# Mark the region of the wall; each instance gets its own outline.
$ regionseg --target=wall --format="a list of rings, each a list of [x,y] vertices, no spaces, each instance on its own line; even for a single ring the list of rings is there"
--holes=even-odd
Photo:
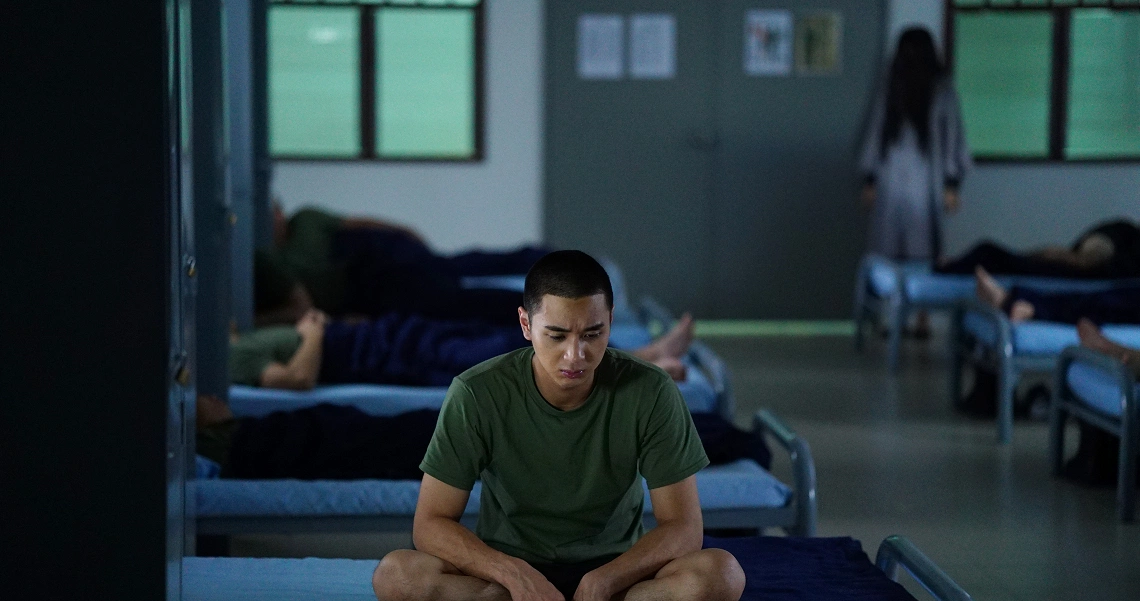
[[[480,163],[460,164],[277,161],[273,186],[287,210],[313,204],[339,213],[381,216],[413,226],[423,234],[434,248],[444,251],[473,247],[507,247],[539,241],[542,233],[541,219],[542,209],[543,18],[542,3],[536,0],[486,0],[486,104],[485,159]]]
[[[963,207],[961,213],[946,220],[946,252],[953,254],[966,249],[977,240],[987,238],[1021,248],[1069,241],[1090,224],[1119,215],[1140,219],[1140,163],[1124,164],[991,164],[979,164],[962,188]],[[891,0],[889,26],[892,33],[886,52],[893,49],[898,32],[912,24],[925,24],[938,39],[942,38],[944,6],[943,0]]]

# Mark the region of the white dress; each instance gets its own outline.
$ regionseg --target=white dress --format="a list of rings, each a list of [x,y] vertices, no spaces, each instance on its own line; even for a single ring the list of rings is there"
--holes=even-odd
[[[948,182],[960,182],[973,164],[965,137],[957,95],[947,79],[936,84],[929,120],[929,152],[923,153],[914,124],[904,119],[898,138],[888,147],[884,156],[879,149],[885,115],[885,91],[878,95],[864,140],[860,164],[862,174],[874,177],[877,193],[871,214],[868,250],[897,260],[938,258],[941,248],[941,209],[944,189]]]

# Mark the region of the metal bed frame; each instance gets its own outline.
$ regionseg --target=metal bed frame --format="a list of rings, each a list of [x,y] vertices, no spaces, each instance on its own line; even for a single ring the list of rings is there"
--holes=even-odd
[[[1117,492],[1118,518],[1124,522],[1134,521],[1136,504],[1136,474],[1140,444],[1140,411],[1137,407],[1135,394],[1136,378],[1128,367],[1109,356],[1076,345],[1063,350],[1056,366],[1055,392],[1051,403],[1049,433],[1052,470],[1054,477],[1061,474],[1064,458],[1064,431],[1067,420],[1071,417],[1117,436],[1120,440]],[[1079,363],[1095,369],[1110,378],[1118,388],[1122,405],[1121,417],[1108,415],[1090,407],[1069,385],[1068,376],[1071,365]]]
[[[898,535],[890,535],[880,543],[876,556],[876,565],[892,581],[898,582],[899,568],[906,570],[918,583],[938,601],[970,601],[971,597],[941,569],[906,538]]]
[[[857,273],[855,286],[854,321],[855,329],[854,342],[856,351],[860,351],[864,348],[863,325],[869,321],[872,325],[878,322],[884,303],[887,308],[887,324],[889,328],[888,347],[888,367],[893,374],[899,369],[903,333],[910,314],[917,309],[938,310],[944,311],[953,309],[956,301],[940,302],[917,301],[908,297],[906,282],[907,275],[903,265],[878,255],[866,255],[861,261]],[[895,290],[884,299],[872,294],[870,278],[873,266],[878,263],[887,264],[894,272]]]
[[[778,418],[766,410],[760,410],[753,418],[754,427],[788,453],[793,473],[792,497],[786,506],[703,510],[705,528],[752,528],[762,531],[767,528],[781,528],[790,535],[811,536],[815,534],[817,509],[815,469],[808,444]],[[298,515],[197,516],[197,533],[202,535],[264,534],[269,533],[394,532],[411,531],[414,513],[383,515],[350,515],[346,516]],[[477,514],[467,514],[460,520],[471,528],[477,518]],[[652,527],[655,523],[651,513],[646,515],[646,525]]]
[[[1022,376],[1031,373],[1043,374],[1051,373],[1056,365],[1057,355],[1020,355],[1015,353],[1013,341],[1013,326],[1008,317],[1000,310],[974,299],[966,299],[955,304],[951,319],[949,392],[953,403],[958,404],[962,401],[962,368],[967,364],[991,368],[997,375],[997,439],[1000,444],[1008,444],[1012,437],[1014,404],[1017,386]],[[979,341],[965,330],[964,321],[966,315],[971,313],[979,316],[991,324],[996,333],[995,343],[992,347]]]
[[[815,534],[817,513],[815,468],[809,445],[779,418],[767,410],[760,410],[753,417],[752,423],[754,430],[762,433],[788,453],[793,476],[791,500],[786,506],[703,510],[705,528],[754,528],[762,532],[766,528],[780,528],[792,535],[811,536]],[[355,532],[390,532],[411,531],[413,514],[392,515],[328,516],[197,516],[198,533],[202,535],[221,535],[267,533]],[[693,341],[690,356],[707,376],[714,389],[719,414],[731,422],[734,418],[735,404],[727,366],[712,350],[699,341]],[[646,298],[641,305],[641,316],[646,323],[655,321],[667,328],[675,321],[668,310],[651,298]],[[473,526],[476,515],[469,515],[462,520],[466,525]],[[655,523],[651,514],[646,515],[646,524],[651,527]]]

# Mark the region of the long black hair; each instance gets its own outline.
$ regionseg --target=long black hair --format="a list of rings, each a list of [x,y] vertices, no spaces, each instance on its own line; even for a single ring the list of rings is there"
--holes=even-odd
[[[931,33],[926,28],[916,27],[907,29],[901,34],[890,70],[886,98],[886,109],[882,132],[880,154],[884,157],[890,145],[899,138],[904,120],[909,121],[917,132],[920,149],[929,154],[930,136],[929,120],[935,87],[945,71],[944,67],[936,51]]]

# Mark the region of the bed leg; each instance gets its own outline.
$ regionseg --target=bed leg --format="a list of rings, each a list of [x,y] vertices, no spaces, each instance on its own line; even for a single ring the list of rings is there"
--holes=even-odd
[[[898,372],[900,360],[902,340],[908,316],[908,307],[898,295],[890,300],[890,324],[888,358],[889,369],[892,374]]]
[[[1003,359],[1003,364],[999,371],[998,394],[998,413],[997,417],[998,443],[1004,445],[1010,443],[1012,436],[1014,399],[1016,391],[1017,376],[1012,357],[1007,354]]]
[[[1064,432],[1067,419],[1067,412],[1062,408],[1060,399],[1055,397],[1051,404],[1049,432],[1050,460],[1052,475],[1057,478],[1062,474],[1064,458]]]
[[[855,284],[854,305],[854,345],[856,352],[862,351],[864,346],[863,333],[863,325],[868,312],[867,303],[869,269],[864,261],[860,265],[857,275]]]
[[[953,407],[958,407],[962,401],[962,371],[964,363],[963,358],[963,332],[962,323],[965,313],[961,306],[956,306],[953,310],[951,315],[949,340],[950,372],[949,392]]]
[[[1118,509],[1119,519],[1124,522],[1130,522],[1134,519],[1136,500],[1136,487],[1137,451],[1136,444],[1137,434],[1126,419],[1122,424],[1119,455],[1118,482]]]

